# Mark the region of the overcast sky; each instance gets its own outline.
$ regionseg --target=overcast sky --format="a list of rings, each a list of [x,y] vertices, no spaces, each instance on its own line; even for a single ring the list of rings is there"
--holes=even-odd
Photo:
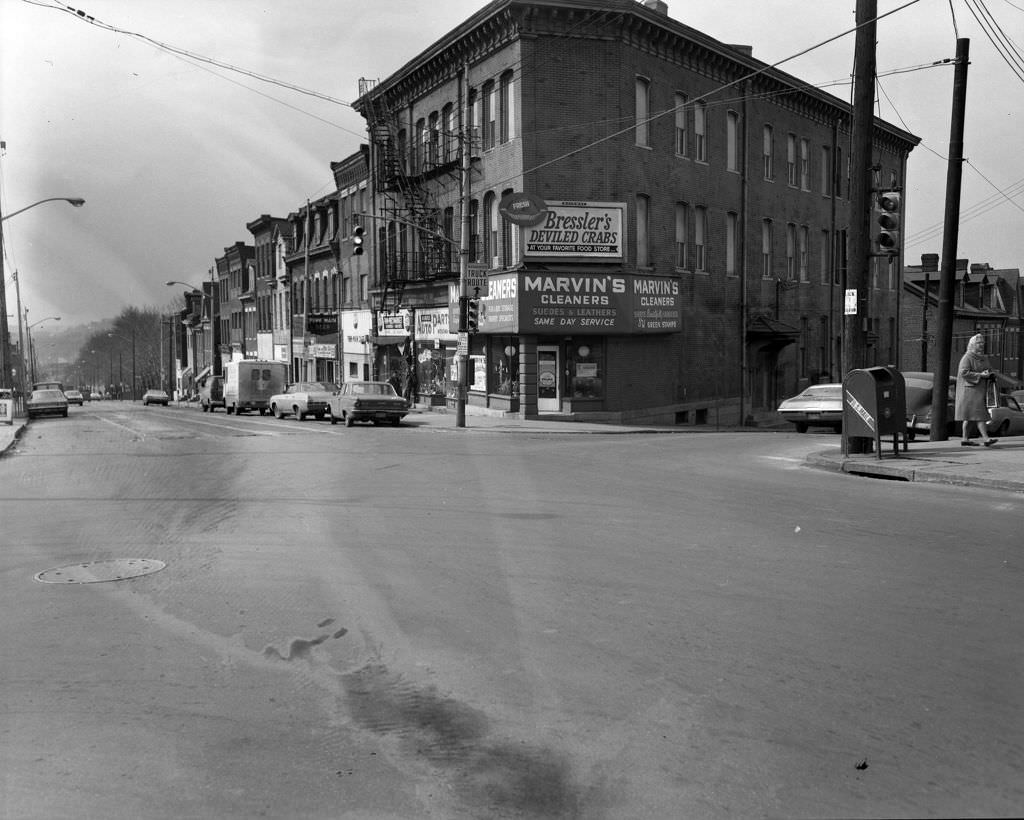
[[[11,269],[18,269],[30,323],[54,314],[71,324],[115,316],[127,305],[164,308],[181,290],[164,286],[170,278],[198,284],[227,245],[253,241],[244,224],[263,213],[282,216],[333,188],[329,163],[352,154],[366,138],[363,120],[350,108],[170,54],[151,43],[85,23],[52,0],[0,0],[0,137],[7,145],[0,162],[3,213],[8,214],[47,196],[83,196],[84,208],[49,202],[4,222],[9,315],[15,313]],[[914,264],[924,252],[940,252],[949,141],[953,69],[949,65],[884,75],[954,57],[957,35],[971,40],[960,243],[958,256],[1000,267],[1024,267],[1024,82],[1007,66],[970,11],[986,11],[1024,52],[1024,0],[938,0],[922,0],[878,23],[879,115],[923,138],[909,162],[907,259]],[[75,0],[70,4],[105,24],[347,102],[358,97],[358,78],[384,78],[486,4],[480,0],[302,0]],[[855,0],[669,0],[669,16],[726,42],[752,45],[755,57],[773,64],[853,27]],[[782,69],[820,86],[848,77],[852,70],[853,34],[782,65]],[[880,15],[904,5],[908,0],[877,0]],[[835,85],[827,90],[849,100],[849,85]]]

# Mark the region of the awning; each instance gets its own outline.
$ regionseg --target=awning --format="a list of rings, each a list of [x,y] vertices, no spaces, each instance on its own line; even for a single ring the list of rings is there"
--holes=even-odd
[[[746,331],[747,343],[760,349],[779,349],[795,342],[801,336],[798,328],[776,319],[763,315],[752,318],[748,323]]]
[[[404,344],[409,340],[409,335],[384,335],[382,336],[371,336],[367,338],[369,342],[377,346],[397,345]]]

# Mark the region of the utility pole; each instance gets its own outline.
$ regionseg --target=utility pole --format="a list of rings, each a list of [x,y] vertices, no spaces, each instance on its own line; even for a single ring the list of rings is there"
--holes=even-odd
[[[870,228],[871,202],[871,176],[874,121],[876,29],[877,0],[857,0],[856,9],[857,34],[855,47],[850,189],[849,253],[844,291],[856,292],[856,313],[844,315],[841,377],[844,381],[849,370],[863,368],[867,359],[867,336],[869,317],[868,267],[871,256]],[[871,439],[850,436],[847,443],[847,453],[871,452]],[[841,180],[835,179],[832,186],[838,185]],[[837,176],[844,170],[839,167]]]
[[[845,366],[849,369],[862,368],[866,365],[869,297],[868,288],[868,268],[871,257],[870,229],[871,201],[871,174],[874,121],[876,26],[877,0],[858,0],[856,8],[857,33],[855,51],[851,165],[850,192],[849,258],[845,288],[851,291],[856,290],[857,314],[844,316],[844,340]],[[846,370],[840,375],[845,378]]]
[[[967,76],[969,61],[969,39],[961,38],[957,40],[955,66],[943,235],[937,316],[935,369],[933,379],[931,441],[943,441],[948,439],[947,426],[948,420],[948,382],[950,373],[953,321],[953,296],[955,291],[956,261],[958,240],[963,154],[963,139],[966,103]]]
[[[459,254],[459,279],[458,342],[460,351],[456,355],[457,370],[456,427],[464,428],[466,424],[466,405],[468,389],[468,375],[469,361],[468,350],[468,329],[466,325],[466,302],[468,298],[468,269],[470,249],[470,165],[471,157],[470,142],[471,136],[470,127],[468,63],[463,66],[460,95],[462,99],[461,111],[462,125],[460,132],[460,186],[462,219]],[[462,352],[464,345],[466,350]]]

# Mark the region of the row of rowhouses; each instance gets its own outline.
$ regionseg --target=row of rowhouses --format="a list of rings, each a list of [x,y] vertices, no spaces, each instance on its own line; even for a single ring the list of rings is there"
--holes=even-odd
[[[258,356],[290,361],[294,378],[341,379],[370,376],[392,380],[422,404],[442,404],[454,400],[460,272],[481,290],[479,330],[468,341],[468,404],[476,411],[694,423],[755,417],[805,382],[839,379],[851,173],[869,173],[874,189],[905,189],[906,161],[916,137],[876,119],[872,168],[858,171],[847,162],[852,113],[848,104],[754,58],[752,47],[724,44],[669,17],[660,0],[495,0],[382,80],[362,81],[355,107],[367,121],[368,146],[333,167],[337,191],[280,219],[262,215],[247,226],[254,237],[245,263],[242,248],[227,248],[211,276],[213,294],[190,312],[197,327],[219,301],[218,339],[200,342],[223,357]],[[870,261],[869,338],[874,364],[899,361],[902,274],[899,255]],[[526,221],[509,208],[525,201],[536,209]],[[353,254],[352,235],[364,230],[365,254]]]

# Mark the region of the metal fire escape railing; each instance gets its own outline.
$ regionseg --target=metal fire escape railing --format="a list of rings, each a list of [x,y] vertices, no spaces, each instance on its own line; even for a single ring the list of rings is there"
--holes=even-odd
[[[370,130],[375,146],[376,166],[374,176],[384,228],[380,231],[381,289],[381,310],[397,309],[407,283],[457,276],[458,258],[454,241],[454,211],[450,225],[445,226],[443,210],[437,206],[435,193],[439,180],[447,174],[458,175],[460,153],[457,135],[444,135],[436,128],[401,145],[397,137],[397,119],[388,108],[382,96],[371,104],[373,119]]]

